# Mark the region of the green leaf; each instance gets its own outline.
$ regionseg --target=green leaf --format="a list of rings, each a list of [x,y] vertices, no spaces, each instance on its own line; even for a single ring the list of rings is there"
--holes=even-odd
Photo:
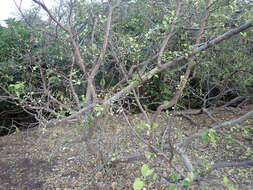
[[[245,39],[247,37],[247,33],[245,32],[240,32],[240,33]]]
[[[216,143],[216,139],[217,135],[215,135],[215,130],[211,129],[208,134],[209,138],[210,136],[210,140],[211,142],[213,147],[216,148],[217,144]]]
[[[229,185],[228,190],[234,190],[236,189],[232,186],[230,186]]]
[[[175,14],[175,10],[172,10],[171,13],[172,16],[176,15]]]
[[[177,181],[178,178],[176,174],[173,173],[172,176],[173,181]]]
[[[152,126],[152,128],[156,128],[160,125],[157,123],[153,123]]]
[[[133,186],[134,190],[141,190],[143,188],[144,184],[144,183],[140,178],[136,178],[134,183]]]
[[[145,156],[148,160],[151,158],[152,154],[153,153],[147,152],[146,151]]]
[[[144,164],[141,169],[141,172],[144,177],[146,177],[152,174],[153,172],[153,170],[150,170],[147,164]]]
[[[183,183],[184,186],[189,186],[190,184],[191,183],[187,180],[184,180]]]
[[[229,149],[233,146],[228,145],[226,145],[226,149]]]
[[[57,76],[53,76],[48,79],[50,83],[51,82],[55,82],[59,81],[58,77]]]
[[[207,130],[206,128],[203,128],[202,132],[203,130],[203,133],[201,135],[202,140],[206,143],[208,143],[208,139]]]
[[[208,190],[208,188],[203,186],[200,186],[200,190]]]
[[[154,182],[157,178],[159,176],[155,173],[153,176],[153,177]]]
[[[92,49],[93,51],[97,50],[97,45],[96,44],[92,44]]]
[[[105,80],[106,79],[102,79],[100,80],[100,84],[103,88],[104,87],[106,83]]]
[[[228,185],[229,180],[227,180],[229,179],[225,176],[223,180],[225,185]]]
[[[174,185],[170,185],[169,188],[169,190],[176,190],[176,186]]]
[[[146,135],[149,136],[150,136],[151,132],[150,130],[147,130]]]
[[[167,101],[164,101],[163,103],[165,106],[169,104],[169,101],[165,100]]]
[[[148,79],[150,79],[154,76],[152,74],[148,74]]]
[[[101,115],[101,114],[100,110],[99,113],[98,111],[96,115],[97,117]]]
[[[138,128],[143,129],[149,129],[150,127],[150,125],[148,123],[142,122],[138,125]]]
[[[181,75],[180,77],[180,81],[183,81],[184,79],[184,75]]]

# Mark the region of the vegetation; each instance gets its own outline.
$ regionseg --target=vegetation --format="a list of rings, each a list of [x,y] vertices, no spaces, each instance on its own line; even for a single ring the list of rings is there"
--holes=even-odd
[[[1,134],[7,134],[19,128],[27,128],[35,126],[46,127],[57,125],[62,122],[78,119],[78,123],[84,128],[87,139],[91,139],[95,129],[92,124],[96,119],[108,114],[115,115],[123,115],[133,134],[148,147],[149,151],[144,151],[147,161],[158,155],[167,161],[173,177],[167,180],[169,189],[175,189],[179,187],[190,186],[198,181],[199,177],[211,171],[209,166],[205,171],[197,172],[192,163],[184,152],[184,148],[195,138],[200,137],[206,142],[210,142],[213,147],[217,146],[217,130],[228,125],[234,125],[253,116],[252,110],[240,118],[223,123],[218,123],[210,129],[193,135],[177,143],[171,136],[170,127],[161,125],[157,122],[164,113],[169,119],[169,111],[176,111],[194,123],[189,114],[185,114],[182,110],[197,109],[199,113],[203,112],[212,118],[211,110],[222,107],[235,106],[240,106],[252,103],[253,91],[253,49],[252,30],[253,22],[252,18],[253,4],[251,0],[205,0],[201,1],[189,0],[110,0],[105,2],[78,0],[62,0],[56,1],[55,7],[50,9],[41,0],[33,0],[34,6],[29,10],[23,12],[19,2],[14,0],[21,16],[20,19],[10,19],[6,21],[7,27],[0,26],[0,111],[5,113],[4,118],[0,118],[0,125],[5,127],[0,128]],[[141,166],[141,176],[133,180],[133,188],[137,190],[156,182],[158,177],[163,177],[158,171],[151,168],[147,163]],[[128,113],[141,113],[145,116],[145,121],[133,124],[128,118]],[[186,172],[179,171],[173,163],[175,153],[182,158]],[[233,189],[226,176],[223,184],[229,189]],[[48,16],[47,21],[40,16],[42,9]],[[163,143],[166,138],[169,143],[169,148],[165,149]],[[248,159],[252,158],[252,150],[248,150]],[[117,163],[117,157],[109,161]],[[246,128],[247,133],[252,129]],[[150,112],[154,113],[151,118]],[[216,165],[211,166],[214,170]]]

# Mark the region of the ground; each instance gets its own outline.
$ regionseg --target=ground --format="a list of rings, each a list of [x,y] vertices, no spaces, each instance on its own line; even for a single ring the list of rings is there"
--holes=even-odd
[[[95,122],[93,139],[88,146],[85,140],[85,129],[78,124],[64,122],[55,127],[49,128],[35,128],[24,131],[14,133],[0,138],[0,189],[92,189],[100,190],[119,189],[133,189],[133,184],[136,178],[141,176],[141,168],[144,163],[148,164],[150,168],[154,168],[156,172],[164,176],[171,176],[171,170],[166,160],[158,156],[149,160],[141,159],[144,157],[138,155],[147,152],[148,148],[132,133],[123,116],[104,116]],[[185,151],[196,168],[200,171],[209,166],[214,162],[220,160],[252,158],[248,156],[249,152],[253,150],[253,117],[234,127],[230,126],[217,132],[216,147],[211,143],[206,143],[200,138],[196,139],[189,145]],[[209,174],[202,178],[200,182],[184,189],[200,189],[205,187],[209,189],[228,189],[224,184],[224,177],[228,177],[229,183],[237,189],[248,190],[253,189],[253,166],[240,168],[232,167],[213,170]],[[194,125],[187,119],[179,115],[177,116],[172,113],[169,118],[161,117],[159,121],[159,127],[155,129],[158,133],[164,130],[166,125],[170,125],[170,136],[171,142],[176,142],[185,137],[209,127],[215,124],[214,120],[207,116],[207,114],[193,115],[190,117],[199,125]],[[211,115],[219,122],[223,122],[240,116],[248,111],[253,109],[253,105],[242,108],[236,108],[222,109]],[[169,185],[164,179],[158,177],[155,182],[152,179],[146,178],[146,189],[168,189]],[[125,158],[130,155],[135,159],[113,164],[106,164],[108,158],[112,159]],[[142,114],[128,115],[129,119],[133,124],[140,123],[144,118]],[[175,155],[172,163],[180,170],[186,171],[179,156]],[[143,138],[149,140],[142,131],[138,131]],[[165,138],[165,143],[169,142],[169,138]]]

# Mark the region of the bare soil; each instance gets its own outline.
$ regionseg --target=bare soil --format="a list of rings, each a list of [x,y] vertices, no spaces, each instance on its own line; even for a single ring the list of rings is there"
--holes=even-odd
[[[135,178],[141,177],[141,167],[145,162],[158,173],[169,177],[172,171],[166,161],[159,157],[155,157],[150,160],[143,160],[141,156],[134,157],[136,155],[145,153],[148,149],[131,131],[123,116],[110,116],[108,115],[96,120],[92,140],[88,147],[85,138],[85,128],[79,124],[73,123],[62,123],[58,126],[51,128],[35,128],[25,131],[16,133],[6,136],[0,138],[0,189],[16,189],[20,190],[25,189],[95,189],[107,190],[112,189],[132,189]],[[242,159],[249,158],[249,154],[253,152],[253,119],[251,118],[237,126],[228,127],[217,132],[218,137],[215,148],[210,142],[206,143],[200,138],[196,139],[189,145],[185,151],[190,158],[194,166],[200,171],[219,160],[238,159]],[[183,189],[201,189],[201,186],[211,189],[227,189],[224,184],[223,180],[225,176],[229,179],[229,184],[233,185],[236,189],[249,190],[253,189],[253,167],[229,167],[214,170],[201,179],[199,183]],[[161,116],[159,122],[159,126],[156,130],[156,133],[161,133],[168,124],[170,125],[170,138],[165,138],[165,141],[175,143],[181,139],[216,124],[213,120],[205,114],[193,115],[190,117],[199,125],[194,125],[184,117],[171,114],[168,120]],[[253,105],[242,108],[231,108],[224,110],[220,110],[212,115],[217,121],[221,123],[240,116],[248,111],[253,109]],[[157,178],[155,182],[148,178],[145,183],[151,185],[145,189],[168,189],[169,185],[163,178]],[[111,165],[107,164],[108,159],[115,159],[127,157],[128,155],[134,156],[132,160]],[[173,162],[174,166],[183,172],[186,170],[179,156],[175,155]],[[129,120],[135,124],[145,120],[142,114],[137,115],[129,115]],[[148,140],[145,131],[138,131],[138,133]]]

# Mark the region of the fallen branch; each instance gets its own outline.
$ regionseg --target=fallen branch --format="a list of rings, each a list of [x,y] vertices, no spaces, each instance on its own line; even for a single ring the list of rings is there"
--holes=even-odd
[[[205,173],[204,171],[204,175],[206,175],[212,171],[218,169],[228,167],[253,167],[253,160],[245,160],[243,161],[238,161],[240,162],[236,161],[238,162],[234,161],[233,162],[229,161],[231,162],[227,161],[219,162],[212,165],[210,169],[208,169]]]
[[[210,129],[205,132],[202,132],[194,134],[188,137],[182,141],[176,144],[176,146],[180,147],[181,146],[185,146],[189,144],[191,140],[196,139],[194,138],[201,137],[203,135],[209,134],[207,133],[212,130],[216,130],[220,128],[225,127],[230,125],[234,125],[243,121],[247,119],[252,116],[253,116],[253,110],[252,110],[250,111],[244,115],[238,118],[227,121],[221,124],[216,125],[214,126]]]
[[[130,154],[132,155],[124,156],[120,157],[114,160],[109,162],[110,164],[115,165],[119,163],[127,163],[135,161],[144,160],[146,160],[146,156],[143,154]]]

